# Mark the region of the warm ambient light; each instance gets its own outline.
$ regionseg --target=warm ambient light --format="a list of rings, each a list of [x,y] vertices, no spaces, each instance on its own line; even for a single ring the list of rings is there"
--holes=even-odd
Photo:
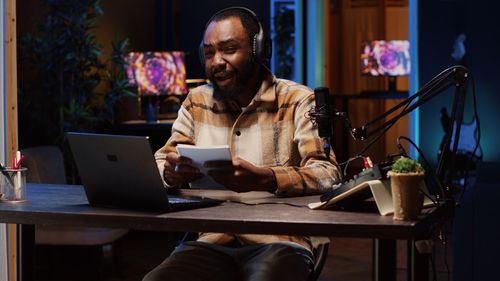
[[[186,72],[184,58],[184,52],[178,51],[171,52],[130,52],[125,59],[127,63],[127,75],[130,84],[138,86],[138,95],[182,95],[188,93],[186,82]]]

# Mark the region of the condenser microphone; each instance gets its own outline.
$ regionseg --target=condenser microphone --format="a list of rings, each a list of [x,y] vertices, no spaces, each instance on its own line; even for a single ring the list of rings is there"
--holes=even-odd
[[[317,125],[319,136],[325,138],[331,138],[333,131],[332,113],[330,107],[330,102],[329,89],[326,87],[319,87],[314,89],[315,100],[314,121]]]
[[[328,160],[330,159],[330,146],[331,140],[333,133],[333,125],[332,114],[330,106],[330,102],[329,89],[326,87],[319,87],[314,89],[315,101],[315,106],[313,118],[313,122],[317,125],[318,131],[319,136],[325,139],[325,143],[323,146],[324,151]]]

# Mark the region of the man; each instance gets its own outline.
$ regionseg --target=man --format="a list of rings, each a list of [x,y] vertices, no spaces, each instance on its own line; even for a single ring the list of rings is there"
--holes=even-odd
[[[267,191],[279,196],[295,196],[322,193],[338,181],[339,177],[332,152],[329,162],[322,149],[323,144],[311,122],[304,116],[314,105],[314,95],[309,88],[290,81],[275,78],[264,65],[270,57],[270,43],[263,35],[262,27],[255,14],[246,8],[234,7],[217,12],[208,22],[200,49],[200,56],[207,75],[212,83],[192,90],[181,107],[178,117],[173,126],[172,135],[164,147],[155,154],[160,171],[168,187],[176,187],[199,179],[202,175],[191,165],[191,160],[178,155],[175,148],[178,143],[194,144],[204,146],[230,144],[233,161],[212,161],[204,165],[213,168],[209,174],[215,181],[236,192]],[[274,280],[307,280],[313,261],[311,252],[312,246],[310,238],[281,235],[265,235],[230,233],[201,233],[197,241],[183,243],[161,264],[145,276],[144,281],[163,280]]]

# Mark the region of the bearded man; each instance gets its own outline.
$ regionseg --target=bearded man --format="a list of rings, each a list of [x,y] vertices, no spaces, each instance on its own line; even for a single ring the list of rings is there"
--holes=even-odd
[[[314,106],[314,95],[312,89],[292,81],[276,78],[266,66],[271,54],[271,46],[268,37],[264,35],[261,24],[254,12],[242,7],[232,7],[218,12],[208,21],[200,48],[200,60],[211,83],[193,89],[183,103],[173,127],[171,136],[165,145],[154,154],[167,188],[177,188],[199,179],[203,176],[198,169],[191,165],[191,159],[179,156],[176,152],[176,144],[189,144],[202,146],[229,145],[233,159],[229,161],[213,161],[205,163],[212,180],[235,192],[266,191],[278,196],[299,196],[323,193],[340,179],[333,151],[328,158],[323,149],[323,141],[312,124],[304,115]],[[247,234],[242,233],[200,233],[198,240],[181,243],[167,259],[144,277],[144,281],[173,280],[205,280],[306,281],[311,271],[313,263],[311,238],[302,236]]]

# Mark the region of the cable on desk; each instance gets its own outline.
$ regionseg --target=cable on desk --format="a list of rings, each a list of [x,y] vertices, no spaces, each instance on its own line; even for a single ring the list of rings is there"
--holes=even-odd
[[[281,201],[269,202],[260,202],[252,203],[239,201],[231,200],[226,200],[226,202],[235,203],[237,203],[250,206],[262,205],[279,204],[286,205],[299,208],[308,208],[308,206],[307,205],[303,205],[286,202]]]

